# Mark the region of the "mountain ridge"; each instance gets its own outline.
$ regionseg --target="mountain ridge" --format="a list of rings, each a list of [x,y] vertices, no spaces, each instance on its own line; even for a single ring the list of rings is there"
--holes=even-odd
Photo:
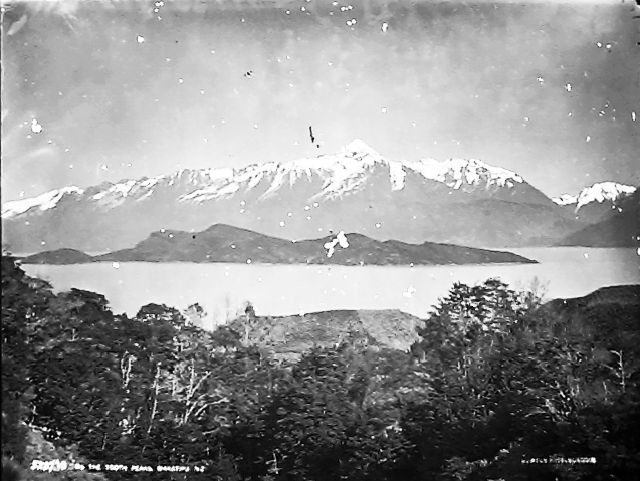
[[[636,192],[637,187],[610,181],[606,181],[593,184],[584,188],[576,195],[566,194],[551,199],[556,203],[574,214],[577,219],[593,224],[602,220],[609,214],[614,211],[622,212],[623,205],[625,200]]]
[[[395,240],[378,241],[356,233],[340,233],[322,238],[297,241],[290,241],[223,224],[216,224],[203,231],[196,233],[165,229],[153,232],[133,248],[92,256],[73,249],[62,249],[43,252],[22,258],[22,263],[45,263],[132,262],[191,262],[204,263],[211,262],[309,264],[365,265],[421,265],[487,263],[499,262],[536,263],[531,260],[509,252],[478,249],[461,246],[426,242],[420,245],[410,244]]]
[[[94,252],[122,249],[139,241],[151,231],[170,227],[181,230],[200,230],[216,223],[225,223],[291,240],[306,239],[332,231],[358,232],[379,240],[391,238],[413,243],[426,241],[491,247],[536,245],[542,239],[549,243],[583,227],[573,216],[515,173],[474,159],[399,161],[387,159],[361,141],[355,141],[338,153],[280,163],[255,164],[238,169],[181,170],[173,174],[104,184],[83,189],[67,187],[33,198],[5,203],[2,210],[3,240],[11,250],[23,252],[46,249],[69,248]]]

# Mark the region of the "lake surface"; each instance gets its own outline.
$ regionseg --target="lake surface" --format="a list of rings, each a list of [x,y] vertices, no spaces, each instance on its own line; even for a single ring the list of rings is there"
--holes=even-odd
[[[635,249],[566,247],[508,249],[529,258],[538,260],[540,264],[496,264],[453,266],[334,266],[242,264],[146,263],[97,263],[62,266],[46,265],[23,265],[28,274],[48,280],[57,292],[73,287],[98,292],[106,296],[115,312],[134,315],[141,306],[149,302],[162,303],[182,309],[197,301],[208,313],[208,327],[234,316],[241,308],[244,301],[251,301],[258,315],[285,315],[333,309],[384,309],[395,308],[424,317],[439,297],[444,296],[455,281],[473,284],[496,276],[516,288],[528,287],[536,278],[546,286],[547,297],[572,297],[584,295],[602,286],[640,283],[640,258]]]

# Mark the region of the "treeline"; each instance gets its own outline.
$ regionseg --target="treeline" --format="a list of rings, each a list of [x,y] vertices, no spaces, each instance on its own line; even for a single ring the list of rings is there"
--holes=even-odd
[[[22,479],[137,479],[188,479],[196,481],[339,480],[628,480],[640,477],[640,392],[638,388],[639,304],[622,296],[581,305],[543,305],[533,293],[516,292],[496,279],[476,286],[456,284],[432,311],[410,352],[381,348],[373,342],[363,343],[353,336],[334,348],[312,349],[296,361],[280,361],[236,331],[224,326],[212,333],[200,329],[187,315],[167,306],[152,304],[142,307],[134,318],[112,313],[104,296],[76,289],[55,295],[45,281],[28,277],[11,258],[2,257],[2,457],[22,466]],[[57,457],[94,463],[206,466],[204,473],[34,473],[27,469],[32,460]],[[569,464],[562,461],[595,458],[595,463]],[[245,322],[253,322],[250,310]]]

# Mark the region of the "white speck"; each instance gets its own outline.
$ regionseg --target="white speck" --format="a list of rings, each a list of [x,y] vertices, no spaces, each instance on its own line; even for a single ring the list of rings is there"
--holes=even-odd
[[[601,42],[597,42],[596,44],[598,48],[602,48],[603,44]]]
[[[137,35],[137,41],[140,45],[141,44],[145,42],[145,38],[141,35]]]
[[[231,247],[233,249],[237,248],[236,247],[236,245],[235,244],[231,244],[230,248]]]
[[[165,228],[161,228],[160,231],[162,233],[166,232],[166,229]]]
[[[247,259],[246,262],[247,264],[251,264],[252,260],[251,262],[251,259]]]
[[[69,164],[68,168],[73,169],[73,164]]]
[[[41,245],[46,245],[46,242],[45,241],[41,241]]]
[[[316,202],[314,202],[313,205],[313,207],[317,207],[315,208],[319,207],[319,204]]]
[[[310,207],[306,205],[304,207],[305,212],[306,211],[310,210]]]
[[[324,231],[323,230],[322,226],[321,228],[320,226],[317,230],[320,232]]]
[[[631,113],[631,118],[634,123],[636,120],[636,113],[637,112],[633,111]]]
[[[609,50],[612,48],[612,44],[609,43],[605,45],[605,48]]]
[[[294,84],[293,83],[289,83],[288,86],[290,87],[294,87]]]
[[[637,255],[640,256],[640,246],[637,250]]]
[[[118,269],[120,268],[120,263],[118,262],[113,262],[112,265],[113,268]]]
[[[382,32],[386,32],[388,29],[388,24],[387,22],[383,22],[381,28]]]
[[[292,217],[292,213],[290,212],[288,212],[287,215],[288,217]]]
[[[245,209],[243,208],[239,211],[242,215],[245,211]]]
[[[243,18],[241,18],[241,23],[244,23],[245,21],[245,19]]]
[[[589,254],[587,253],[582,254],[584,255],[585,259],[588,259],[589,258]]]
[[[253,127],[254,129],[258,129],[258,124],[254,124]]]
[[[331,241],[324,244],[324,248],[328,250],[327,255],[328,258],[332,257],[332,256],[335,251],[335,246],[340,245],[344,249],[350,247],[344,231],[340,231],[336,237]]]
[[[571,83],[567,83],[565,86],[565,89],[569,92],[573,91],[572,90],[572,86]]]
[[[303,12],[307,10],[306,9],[304,6],[301,6],[300,8],[300,12],[301,11]]]
[[[307,220],[311,220],[311,216],[306,216],[306,218]]]
[[[381,223],[376,223],[375,226],[376,228],[380,228],[381,227]]]
[[[184,81],[182,78],[179,78],[178,81],[178,83],[182,84]]]
[[[286,15],[290,15],[291,11],[290,13],[290,10],[287,10],[285,11]]]
[[[402,295],[407,298],[411,298],[415,294],[416,290],[413,286],[409,286],[407,290],[408,291],[403,292],[403,294]]]
[[[105,171],[108,170],[108,166],[104,164],[100,166],[100,168]]]
[[[200,94],[205,94],[205,90],[200,90]]]
[[[585,140],[587,141],[585,142],[590,142],[591,138],[589,135],[587,135]]]
[[[41,133],[43,129],[41,125],[38,122],[36,118],[32,118],[31,125],[31,131],[36,134],[37,134]]]
[[[538,75],[537,80],[540,84],[543,84],[545,80],[544,79],[543,77],[539,76]]]
[[[387,107],[382,107],[381,110],[382,113],[387,113]]]
[[[279,223],[280,227],[284,227],[285,226],[285,222],[284,221],[280,221]]]
[[[527,116],[525,116],[524,119],[525,122],[528,122],[529,121],[529,117]]]

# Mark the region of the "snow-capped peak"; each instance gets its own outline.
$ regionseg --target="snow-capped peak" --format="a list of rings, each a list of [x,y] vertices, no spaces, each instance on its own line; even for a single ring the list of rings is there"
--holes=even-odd
[[[367,155],[378,157],[380,157],[380,154],[361,139],[355,139],[352,141],[343,148],[343,153],[350,157],[363,157]]]
[[[577,196],[572,195],[568,194],[563,194],[558,197],[556,197],[552,198],[553,202],[554,202],[559,205],[564,206],[574,204],[578,203],[577,202]]]
[[[35,197],[8,202],[4,206],[1,213],[2,218],[10,218],[21,214],[33,208],[38,208],[41,212],[55,207],[60,200],[66,195],[73,194],[81,194],[85,191],[75,186],[69,186],[47,192]]]
[[[559,205],[571,205],[575,204],[577,210],[584,206],[593,202],[601,203],[606,201],[615,202],[621,198],[630,195],[636,191],[636,187],[617,183],[609,181],[594,184],[581,190],[581,191],[576,197],[569,194],[564,194],[558,197],[551,199]]]
[[[517,183],[524,183],[523,179],[518,174],[503,168],[491,166],[477,159],[461,159],[456,158],[443,161],[439,161],[432,159],[423,159],[417,162],[412,162],[406,163],[409,167],[418,172],[428,179],[444,183],[454,189],[459,189],[463,184],[476,185],[483,183],[488,186],[495,185],[502,187],[513,187]]]

